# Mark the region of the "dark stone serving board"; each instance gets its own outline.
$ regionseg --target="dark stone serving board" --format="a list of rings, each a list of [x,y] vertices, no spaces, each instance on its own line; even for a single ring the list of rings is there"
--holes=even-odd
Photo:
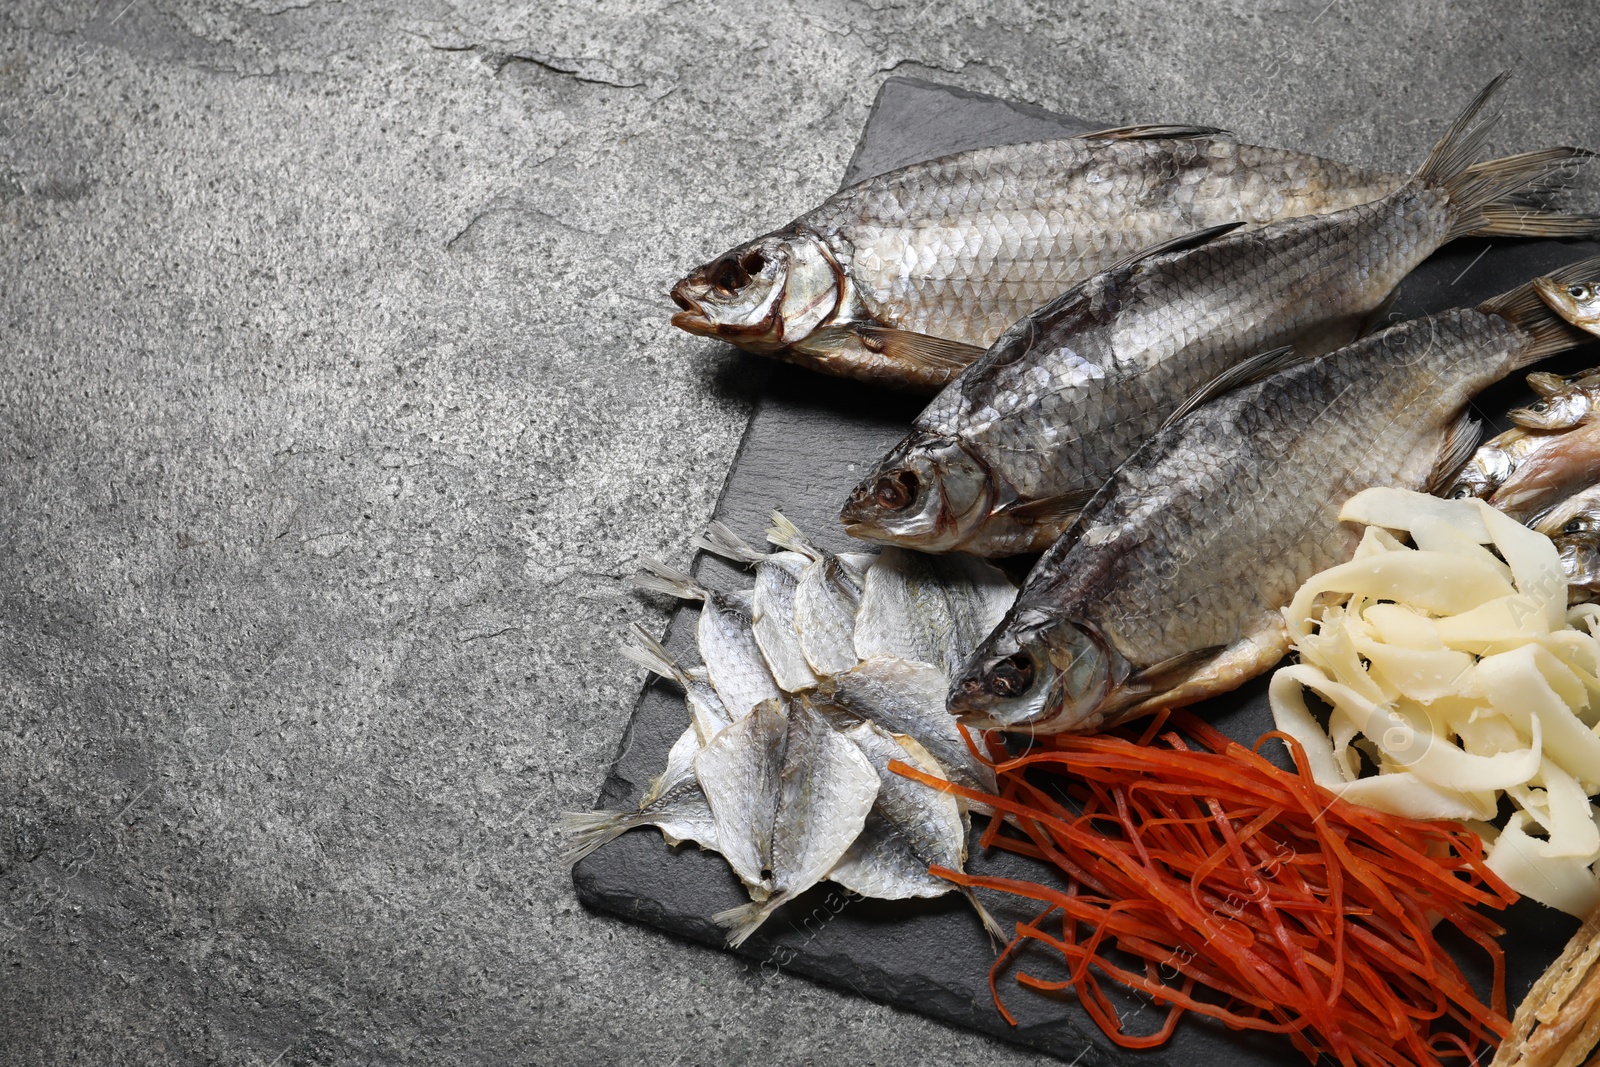
[[[1120,1064],[1250,1067],[1300,1059],[1279,1037],[1237,1034],[1191,1015],[1164,1048],[1136,1054],[1120,1050],[1103,1037],[1071,997],[1054,999],[1002,984],[1020,1027],[1007,1026],[992,1004],[987,982],[993,949],[967,906],[952,896],[930,902],[880,902],[849,898],[826,883],[783,908],[738,951],[761,969],[797,972],[868,997],[1052,1053],[1083,1067]],[[862,471],[899,439],[921,401],[780,365],[767,377],[715,513],[748,540],[760,542],[771,511],[779,507],[805,532],[835,551],[854,546],[836,522],[837,508]],[[958,150],[1071,134],[1105,127],[978,94],[903,78],[891,78],[882,86],[844,180],[848,184],[899,166]],[[690,846],[670,849],[653,829],[630,832],[585,859],[574,870],[575,887],[584,904],[719,947],[724,933],[708,917],[748,899],[721,858]],[[1553,266],[1599,252],[1600,246],[1577,242],[1514,242],[1461,241],[1427,261],[1403,286],[1391,320],[1481,301]],[[609,808],[632,808],[688,721],[681,697],[671,686],[653,681],[642,693],[599,804]],[[1540,905],[1524,901],[1508,915],[1509,992],[1515,1003],[1562,947],[1577,923]],[[1233,737],[1250,742],[1272,726],[1263,679],[1197,709]],[[666,643],[676,653],[691,652],[696,611],[685,606],[670,621]],[[1029,876],[1030,864],[1012,855],[978,855],[969,864],[974,871]],[[746,582],[718,560],[701,557],[695,571],[713,586]],[[1511,381],[1479,400],[1485,412],[1502,411],[1526,389]],[[1464,951],[1463,964],[1480,983],[1486,980],[1486,960]],[[1150,1007],[1133,1026],[1158,1026],[1163,1013]],[[1595,361],[1588,351],[1554,366],[1558,371]],[[1026,907],[1009,914],[994,900],[1002,922],[1032,914]],[[1145,1007],[1130,997],[1125,1015]]]

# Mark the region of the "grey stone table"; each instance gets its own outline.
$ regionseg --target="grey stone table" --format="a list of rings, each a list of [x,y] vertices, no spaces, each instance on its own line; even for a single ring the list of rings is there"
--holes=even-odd
[[[579,908],[550,815],[589,804],[613,759],[641,676],[612,652],[626,622],[665,623],[623,585],[639,553],[686,560],[686,534],[708,518],[764,371],[724,347],[671,331],[663,290],[682,267],[800,211],[836,185],[878,85],[893,70],[1109,121],[1192,120],[1370,165],[1402,167],[1494,69],[1515,66],[1498,144],[1600,143],[1596,23],[1584,4],[1289,2],[1275,7],[1154,4],[548,3],[262,0],[13,0],[0,8],[0,991],[0,1063],[855,1064],[1049,1063],[1041,1057]]]

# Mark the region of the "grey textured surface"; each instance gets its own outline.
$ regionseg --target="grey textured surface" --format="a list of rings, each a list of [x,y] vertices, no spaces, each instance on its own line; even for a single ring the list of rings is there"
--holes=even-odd
[[[1404,167],[1494,69],[1518,67],[1499,140],[1507,150],[1557,141],[1600,145],[1596,24],[1585,4],[1225,4],[760,4],[295,3],[290,0],[13,0],[0,9],[0,691],[0,1063],[195,1063],[1020,1063],[1042,1058],[579,909],[549,814],[590,804],[614,755],[641,677],[611,652],[625,621],[664,622],[622,584],[639,552],[685,561],[687,535],[709,515],[762,375],[725,347],[672,332],[663,290],[681,268],[801,211],[836,185],[877,86],[890,68],[1110,121],[1189,120],[1370,165]]]

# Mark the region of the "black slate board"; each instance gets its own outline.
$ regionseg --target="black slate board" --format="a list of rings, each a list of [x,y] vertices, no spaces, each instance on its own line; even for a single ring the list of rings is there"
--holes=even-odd
[[[1299,1060],[1281,1038],[1237,1034],[1195,1017],[1185,1021],[1167,1047],[1139,1054],[1119,1050],[1103,1037],[1071,999],[1053,999],[1011,988],[1006,1001],[1022,1024],[1012,1029],[995,1012],[986,982],[993,949],[966,906],[955,899],[912,903],[853,900],[826,883],[781,910],[738,951],[762,969],[795,972],[904,1008],[1049,1052],[1081,1066],[1124,1064],[1248,1067]],[[767,377],[715,513],[748,540],[759,542],[771,511],[779,507],[809,535],[835,550],[856,547],[836,523],[837,508],[862,471],[897,440],[922,404],[918,400],[779,366]],[[880,91],[843,184],[951,151],[1078,133],[1103,126],[944,86],[893,77]],[[670,850],[653,829],[628,833],[581,862],[573,872],[578,896],[587,905],[719,947],[724,934],[708,917],[748,899],[721,858],[690,847]],[[1557,265],[1600,252],[1600,246],[1578,242],[1512,242],[1460,241],[1431,259],[1404,283],[1391,315],[1393,321],[1480,301]],[[688,721],[682,699],[672,687],[652,682],[642,692],[599,805],[631,809]],[[1526,901],[1508,915],[1509,991],[1514,1003],[1560,950],[1577,923]],[[1262,679],[1197,709],[1233,737],[1249,742],[1272,727]],[[696,611],[684,607],[670,621],[666,643],[676,654],[691,650]],[[974,871],[1028,876],[1029,864],[1015,856],[973,856]],[[695,571],[712,586],[748,583],[718,560],[701,557]],[[1479,399],[1484,412],[1502,411],[1526,390],[1512,381]],[[1163,1013],[1129,998],[1124,1014],[1158,1027]],[[1551,366],[1558,371],[1596,362],[1592,348]],[[1478,982],[1487,980],[1482,958],[1463,950],[1463,963]]]

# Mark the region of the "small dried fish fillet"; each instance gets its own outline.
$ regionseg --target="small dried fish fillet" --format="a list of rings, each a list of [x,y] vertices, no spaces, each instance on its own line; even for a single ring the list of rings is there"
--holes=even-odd
[[[862,660],[885,655],[927,664],[949,675],[958,670],[973,648],[997,625],[1016,596],[1016,588],[1005,574],[987,561],[959,554],[932,556],[891,546],[884,549],[867,573],[855,627],[855,650]]]
[[[640,560],[641,571],[634,581],[639,588],[702,603],[697,625],[697,645],[715,691],[732,717],[742,717],[762,701],[778,699],[782,696],[753,633],[751,619],[752,606],[749,593],[724,593],[702,587],[691,575],[648,558]]]
[[[1578,1067],[1600,1039],[1600,910],[1590,914],[1559,957],[1535,983],[1516,1011],[1511,1028],[1489,1067]]]
[[[967,824],[955,796],[936,791],[892,771],[889,762],[899,760],[932,775],[944,777],[939,762],[910,736],[890,734],[872,723],[860,722],[842,732],[860,748],[879,776],[878,796],[860,834],[827,878],[860,895],[880,899],[926,898],[939,896],[956,888],[953,884],[928,872],[931,865],[963,871],[967,853]],[[1003,942],[1008,938],[969,888],[961,890],[993,937]]]
[[[635,623],[630,626],[633,643],[624,643],[620,650],[625,658],[662,677],[671,678],[683,689],[693,725],[702,743],[708,741],[734,720],[711,684],[708,672],[703,668],[684,668],[673,659],[668,651],[641,626]]]
[[[754,586],[751,592],[752,628],[758,645],[779,688],[786,692],[798,692],[815,684],[816,677],[808,663],[797,632],[795,620],[797,590],[802,573],[814,557],[793,551],[766,553],[756,550],[720,521],[713,521],[695,542],[695,546],[728,560],[755,568]]]
[[[826,679],[809,698],[838,721],[869,721],[890,732],[911,737],[936,760],[946,779],[991,794],[996,787],[993,769],[968,747],[946,705],[949,678],[937,668],[892,656],[877,656],[864,660],[849,672]],[[981,738],[975,737],[974,742],[985,755]]]
[[[858,661],[854,643],[855,623],[864,588],[862,579],[854,575],[838,557],[830,556],[810,563],[802,573],[795,600],[795,628],[807,662],[818,677],[825,677],[851,670]]]
[[[711,809],[721,853],[755,899],[764,899],[772,893],[772,842],[777,815],[789,720],[786,705],[775,699],[763,702],[707,743],[695,760],[695,775]]]
[[[728,945],[737,946],[749,937],[778,907],[824,878],[860,833],[879,791],[879,776],[860,749],[802,701],[788,705],[770,846],[769,862],[771,897],[716,914],[712,919],[729,930]],[[710,793],[710,773],[703,756],[697,771],[716,807],[716,797]]]
[[[690,840],[707,850],[718,850],[716,827],[708,802],[696,778],[694,764],[702,745],[694,727],[689,726],[670,750],[666,769],[655,779],[634,811],[567,812],[560,817],[560,826],[574,837],[561,858],[569,867],[601,846],[631,829],[643,826],[656,826],[671,846]]]

